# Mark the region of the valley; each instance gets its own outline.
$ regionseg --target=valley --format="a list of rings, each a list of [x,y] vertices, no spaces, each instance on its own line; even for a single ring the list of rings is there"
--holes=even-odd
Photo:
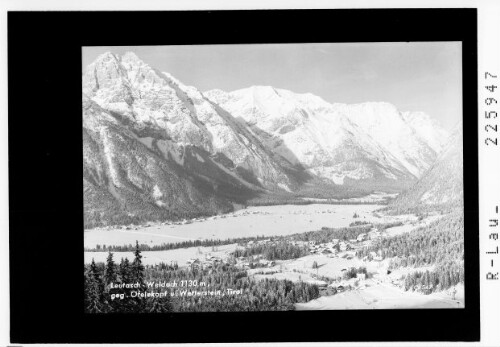
[[[316,95],[260,85],[229,91],[214,89],[203,92],[144,62],[132,52],[120,55],[109,52],[97,57],[82,73],[82,111],[85,275],[86,285],[86,310],[90,312],[166,312],[416,308],[464,308],[464,254],[462,125],[457,114],[457,125],[449,132],[430,116],[419,111],[401,111],[389,102],[366,102],[354,105],[328,102]],[[142,301],[128,299],[118,303],[107,301],[112,283],[168,280],[208,282],[215,290],[239,292],[229,298],[167,298]]]
[[[175,264],[181,268],[189,269],[194,267],[211,268],[216,264],[214,260],[233,265],[245,271],[248,277],[256,281],[270,280],[289,281],[317,286],[320,294],[319,298],[295,305],[295,309],[302,310],[417,308],[449,308],[464,307],[463,286],[426,294],[421,291],[404,290],[404,279],[407,274],[416,271],[432,271],[435,266],[391,268],[391,258],[382,259],[378,254],[370,258],[358,256],[356,252],[384,239],[412,232],[416,229],[426,227],[442,218],[440,213],[429,214],[424,219],[412,214],[394,216],[375,211],[382,205],[311,205],[302,206],[290,205],[248,208],[232,213],[184,224],[163,225],[159,223],[136,228],[96,229],[85,232],[85,263],[105,263],[109,253],[105,251],[98,251],[104,247],[128,245],[132,248],[136,241],[140,244],[152,247],[168,243],[213,239],[227,240],[243,238],[247,241],[211,246],[202,246],[142,252],[142,262],[145,266],[154,267],[164,264]],[[266,260],[262,254],[244,257],[236,257],[234,251],[243,251],[259,245],[285,244],[308,248],[301,257],[285,260]],[[357,239],[331,239],[327,242],[299,241],[300,235],[315,230],[325,230],[326,226],[335,226],[335,229],[352,230],[359,235],[367,235]],[[134,251],[113,252],[116,260],[127,258],[132,263],[134,259]],[[365,268],[366,275],[346,279],[345,274],[347,270]],[[368,226],[368,234],[356,231],[360,226]]]
[[[150,226],[128,226],[97,228],[91,229],[84,232],[84,246],[88,248],[95,248],[97,244],[113,245],[134,244],[137,240],[142,244],[155,245],[163,243],[175,243],[190,240],[221,239],[263,236],[268,237],[289,235],[319,229],[324,226],[347,227],[353,220],[354,213],[360,214],[359,220],[382,220],[374,216],[371,212],[383,206],[377,205],[341,205],[311,204],[309,205],[286,205],[251,207],[231,213],[204,218],[180,221],[176,223],[146,223]]]

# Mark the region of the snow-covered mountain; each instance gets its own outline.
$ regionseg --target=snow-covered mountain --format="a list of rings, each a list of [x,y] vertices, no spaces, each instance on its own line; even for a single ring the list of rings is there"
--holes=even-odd
[[[406,212],[412,210],[425,209],[430,206],[462,206],[463,202],[463,138],[462,123],[460,122],[452,131],[446,144],[437,159],[433,164],[412,187],[401,194],[389,205],[389,209],[395,210],[399,212]]]
[[[282,173],[259,142],[229,114],[205,98],[196,88],[186,86],[167,73],[157,71],[143,62],[133,53],[126,53],[122,57],[109,53],[102,55],[86,69],[83,79],[83,92],[98,105],[120,118],[121,123],[128,126],[137,136],[139,141],[150,142],[156,138],[155,145],[166,157],[170,156],[181,163],[184,150],[191,145],[212,155],[225,156],[233,162],[234,166],[243,172],[253,173],[257,184],[269,188],[279,184],[287,188],[290,183],[287,176]]]
[[[266,146],[293,164],[300,164],[313,174],[330,179],[337,184],[345,184],[354,180],[373,181],[411,181],[417,178],[430,167],[446,140],[447,133],[426,115],[422,113],[400,113],[392,104],[372,102],[354,105],[331,104],[312,94],[296,94],[292,92],[267,86],[256,86],[228,93],[218,90],[209,91],[204,94],[249,127],[252,131]]]
[[[187,86],[166,72],[161,72],[145,63],[131,52],[120,56],[106,52],[86,68],[82,76],[85,210],[87,226],[213,214],[233,210],[233,203],[242,203],[263,193],[269,194],[301,191],[301,187],[327,184],[338,190],[348,187],[375,189],[382,186],[400,189],[415,181],[432,164],[442,147],[446,132],[423,113],[401,113],[388,103],[369,103],[357,105],[331,104],[312,94],[299,94],[271,87],[253,87],[228,93],[218,90],[202,93],[194,87]]]
[[[272,157],[265,148],[251,133],[224,110],[204,97],[197,89],[184,85],[168,74],[155,70],[130,53],[120,56],[108,53],[98,57],[85,71],[83,77],[83,120],[85,207],[89,225],[111,223],[110,218],[122,220],[164,219],[218,213],[232,210],[234,202],[241,203],[263,190],[278,190],[289,191],[294,184],[293,180]]]

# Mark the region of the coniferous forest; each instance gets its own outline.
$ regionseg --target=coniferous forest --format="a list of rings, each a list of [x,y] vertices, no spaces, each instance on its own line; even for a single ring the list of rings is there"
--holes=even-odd
[[[462,211],[456,211],[428,225],[411,232],[388,238],[382,239],[378,242],[357,251],[357,257],[368,256],[372,251],[380,254],[382,258],[392,258],[389,268],[410,267],[422,267],[433,266],[433,271],[413,271],[405,277],[404,286],[406,290],[422,290],[429,292],[446,289],[459,283],[464,283],[464,220]]]
[[[93,262],[85,267],[85,312],[90,313],[142,313],[224,311],[276,311],[293,310],[295,303],[309,301],[319,297],[319,290],[317,286],[302,282],[295,283],[287,280],[268,279],[259,281],[249,277],[245,271],[228,264],[220,264],[210,268],[194,266],[182,269],[175,264],[158,264],[154,266],[143,266],[141,251],[137,243],[133,263],[123,258],[119,263],[115,262],[113,253],[109,253],[105,264]],[[177,287],[163,288],[154,287],[153,283],[177,283]],[[155,293],[159,294],[142,297],[132,295],[132,292]],[[134,288],[119,288],[126,284],[133,285]],[[204,295],[203,292],[210,292],[215,295]],[[111,285],[119,287],[113,289]]]
[[[281,260],[294,259],[302,257],[309,254],[309,251],[307,247],[294,245],[286,241],[279,241],[273,244],[257,244],[253,246],[242,249],[235,250],[232,254],[235,257],[251,257],[257,255],[262,255],[265,259],[270,260]]]

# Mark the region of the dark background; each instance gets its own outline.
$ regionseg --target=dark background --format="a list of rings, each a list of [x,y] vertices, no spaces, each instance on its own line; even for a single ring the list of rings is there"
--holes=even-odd
[[[375,9],[371,10],[279,10],[243,11],[129,12],[9,12],[8,17],[9,168],[11,340],[16,343],[126,343],[307,341],[479,341],[479,266],[477,119],[477,14],[475,9]],[[165,315],[84,315],[83,310],[83,205],[81,107],[81,46],[261,43],[360,42],[393,41],[463,41],[463,101],[465,209],[465,309],[445,309],[325,311],[238,313],[176,313]]]

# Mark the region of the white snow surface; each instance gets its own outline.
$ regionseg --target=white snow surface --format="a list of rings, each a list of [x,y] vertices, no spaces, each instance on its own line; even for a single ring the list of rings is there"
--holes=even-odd
[[[373,176],[373,167],[358,161],[376,161],[383,176],[394,180],[399,175],[404,174],[418,178],[432,163],[447,137],[446,131],[427,115],[421,112],[401,114],[392,104],[381,102],[369,102],[355,105],[331,104],[312,94],[297,94],[289,91],[268,86],[253,86],[248,88],[226,93],[220,90],[209,91],[204,94],[237,117],[243,118],[250,126],[254,126],[270,135],[260,138],[264,143],[291,162],[304,164],[313,173],[329,178],[336,183],[341,184],[346,176],[355,179],[369,178]],[[357,164],[351,164],[349,168],[336,167],[333,163],[358,160]]]

